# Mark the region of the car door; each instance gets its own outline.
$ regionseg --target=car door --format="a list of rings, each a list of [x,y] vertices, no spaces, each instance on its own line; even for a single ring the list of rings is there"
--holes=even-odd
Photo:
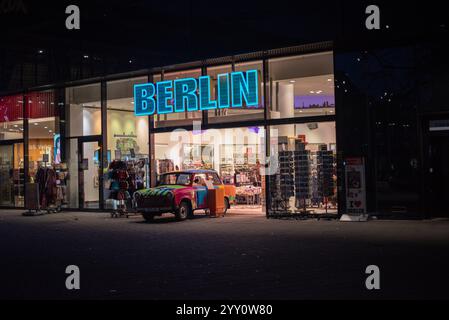
[[[193,187],[195,191],[195,198],[197,209],[205,209],[208,207],[207,194],[208,190],[206,186],[205,187],[204,182],[206,179],[206,175],[204,174],[196,174],[194,177],[193,183]]]

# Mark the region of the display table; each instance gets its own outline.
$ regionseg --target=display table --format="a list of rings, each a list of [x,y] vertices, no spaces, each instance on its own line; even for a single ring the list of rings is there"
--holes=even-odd
[[[260,187],[248,186],[241,186],[236,188],[236,204],[256,205],[260,205],[261,203],[262,188]]]

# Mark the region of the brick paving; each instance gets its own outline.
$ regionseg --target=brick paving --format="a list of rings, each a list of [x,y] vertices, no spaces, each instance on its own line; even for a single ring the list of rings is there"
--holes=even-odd
[[[336,221],[267,220],[263,215],[234,215],[220,219],[199,216],[192,220],[176,222],[169,216],[145,224],[139,216],[126,219],[111,219],[107,213],[68,212],[36,217],[23,217],[18,210],[0,210],[0,298],[117,299],[137,298],[148,299],[275,299],[416,298],[449,298],[447,288],[449,284],[449,220],[415,221],[372,221],[365,223],[343,223]],[[81,268],[81,290],[74,292],[65,289],[65,267],[73,263]],[[371,264],[379,265],[381,272],[381,290],[374,292],[365,289],[365,267]]]

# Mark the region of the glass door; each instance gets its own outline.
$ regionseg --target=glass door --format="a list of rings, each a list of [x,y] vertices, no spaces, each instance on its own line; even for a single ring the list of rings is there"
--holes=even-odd
[[[79,207],[82,209],[100,209],[100,171],[101,149],[98,141],[79,141],[78,147],[79,151],[79,174],[78,172],[79,180]]]
[[[100,209],[100,173],[101,147],[98,139],[86,138],[82,138],[73,138],[67,139],[66,146],[66,157],[69,174],[69,178],[67,183],[68,203],[68,207],[72,209]]]
[[[10,143],[1,145],[0,146],[0,206],[9,207],[24,207],[24,166],[23,143]]]

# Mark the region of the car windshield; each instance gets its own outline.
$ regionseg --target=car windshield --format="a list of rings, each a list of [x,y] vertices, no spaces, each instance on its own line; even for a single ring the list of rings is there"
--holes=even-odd
[[[159,185],[186,185],[184,186],[190,185],[190,174],[186,173],[174,173],[172,174],[164,174],[160,176]]]

